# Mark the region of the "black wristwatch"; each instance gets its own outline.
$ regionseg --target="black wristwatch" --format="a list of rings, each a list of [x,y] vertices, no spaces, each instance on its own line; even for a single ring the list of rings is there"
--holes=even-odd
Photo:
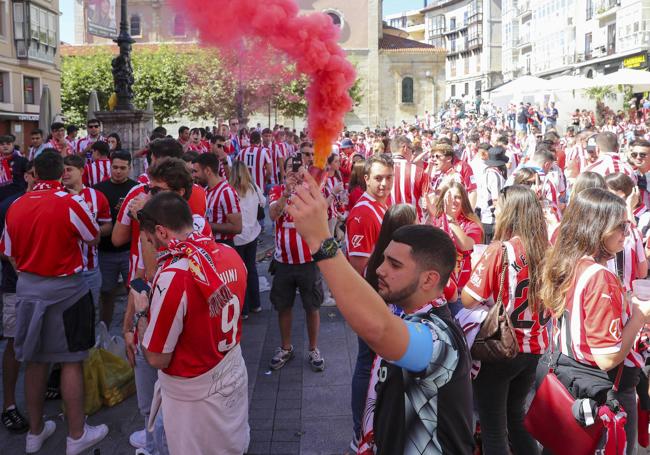
[[[137,326],[140,319],[144,317],[148,317],[148,310],[144,310],[146,311],[136,312],[133,316],[133,327],[134,331],[137,331]]]
[[[335,238],[333,237],[327,239],[322,242],[320,248],[316,252],[312,254],[312,258],[314,262],[316,262],[334,257],[339,249],[339,245]]]

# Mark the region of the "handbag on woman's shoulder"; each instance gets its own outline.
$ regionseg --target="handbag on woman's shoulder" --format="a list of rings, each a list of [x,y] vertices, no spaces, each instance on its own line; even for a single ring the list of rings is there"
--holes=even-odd
[[[503,256],[498,295],[496,303],[490,309],[478,332],[471,349],[472,359],[477,360],[491,362],[495,362],[512,359],[518,354],[519,348],[514,327],[504,305],[502,296],[504,289],[504,281],[508,266],[508,256],[506,248],[504,244],[503,249]]]

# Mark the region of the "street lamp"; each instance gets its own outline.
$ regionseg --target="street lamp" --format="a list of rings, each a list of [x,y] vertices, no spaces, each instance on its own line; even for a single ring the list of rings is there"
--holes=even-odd
[[[114,88],[117,98],[117,103],[116,110],[121,111],[133,111],[134,107],[132,102],[133,98],[133,92],[132,87],[134,82],[133,69],[131,63],[131,48],[134,41],[130,35],[128,29],[129,25],[128,21],[127,0],[121,0],[121,11],[120,32],[117,38],[113,40],[119,47],[120,51],[119,55],[112,60],[112,71],[114,83]]]

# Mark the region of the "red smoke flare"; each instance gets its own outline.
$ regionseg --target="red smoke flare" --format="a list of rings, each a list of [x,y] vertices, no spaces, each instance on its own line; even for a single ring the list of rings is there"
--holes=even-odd
[[[188,0],[172,0],[172,4],[198,29],[202,42],[223,49],[241,48],[242,40],[248,38],[257,39],[284,53],[296,63],[297,71],[307,75],[311,81],[306,93],[308,104],[308,127],[315,145],[315,166],[324,168],[333,143],[344,126],[344,115],[352,109],[352,100],[348,94],[355,81],[356,75],[353,65],[346,59],[345,51],[338,45],[339,29],[326,14],[318,13],[299,15],[299,7],[294,0]]]

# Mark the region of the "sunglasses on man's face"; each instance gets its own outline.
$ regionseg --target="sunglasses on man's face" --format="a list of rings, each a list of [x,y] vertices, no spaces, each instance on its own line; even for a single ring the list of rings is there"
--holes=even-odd
[[[93,129],[98,128],[101,126],[99,125],[88,125],[88,128],[92,128]]]
[[[634,152],[630,153],[631,158],[635,159],[639,158],[640,159],[646,159],[647,155],[647,153],[641,153]]]
[[[147,184],[148,185],[145,185],[143,189],[146,194],[150,194],[153,196],[163,191],[167,191],[165,189]]]

